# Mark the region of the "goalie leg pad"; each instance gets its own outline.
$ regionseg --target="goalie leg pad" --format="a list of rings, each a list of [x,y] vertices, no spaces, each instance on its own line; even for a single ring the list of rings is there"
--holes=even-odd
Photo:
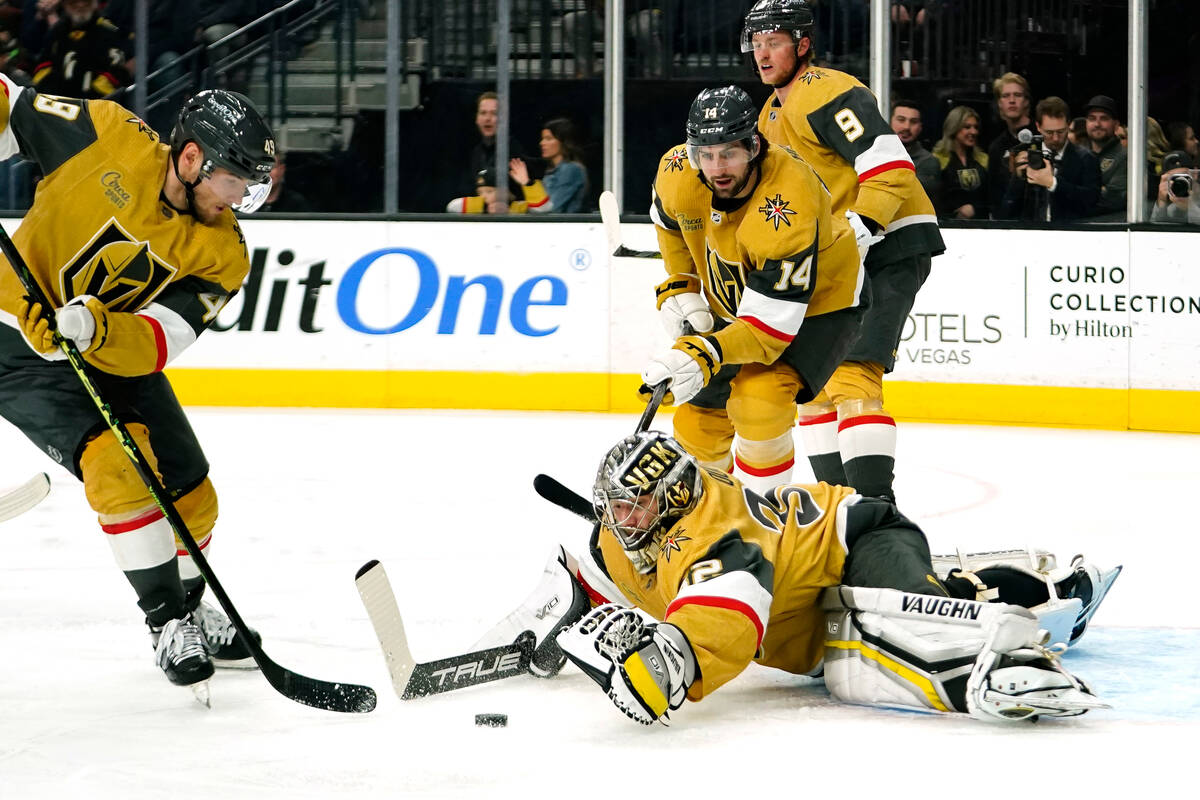
[[[558,674],[567,659],[554,638],[557,633],[577,622],[591,606],[587,593],[574,576],[579,571],[575,560],[560,545],[545,565],[539,584],[519,607],[490,629],[471,649],[475,651],[511,644],[524,631],[532,631],[536,637],[534,653],[529,666],[530,673],[538,677],[548,678]]]
[[[1120,573],[1122,566],[1104,570],[1077,554],[1068,566],[1058,567],[1056,557],[1047,551],[1032,549],[933,556],[932,561],[938,575],[957,596],[972,596],[979,600],[997,600],[1030,608],[1038,618],[1041,627],[1050,632],[1050,641],[1073,646],[1081,639],[1088,623]]]
[[[841,586],[828,589],[823,597],[827,629],[825,679],[832,696],[846,702],[934,711],[961,711],[981,719],[1008,721],[1039,716],[1066,716],[1105,706],[1095,699],[1085,684],[1061,667],[1056,653],[1042,647],[1046,634],[1031,611],[1015,606],[901,592],[897,590]]]

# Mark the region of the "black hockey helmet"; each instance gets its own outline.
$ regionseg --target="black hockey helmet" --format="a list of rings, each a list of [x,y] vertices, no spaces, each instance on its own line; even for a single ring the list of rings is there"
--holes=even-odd
[[[646,431],[628,436],[612,447],[601,462],[593,487],[593,503],[598,520],[613,532],[638,572],[646,575],[655,568],[667,531],[682,517],[694,509],[703,491],[699,464],[677,441],[659,431]]]
[[[748,93],[739,87],[731,85],[725,87],[702,90],[694,100],[689,111],[686,129],[687,137],[686,142],[689,147],[721,144],[738,141],[753,136],[757,128],[758,109]]]
[[[763,151],[761,137],[757,129],[758,110],[749,95],[739,87],[731,85],[725,87],[702,90],[694,100],[689,112],[686,128],[687,134],[686,142],[689,161],[693,168],[700,170],[701,159],[698,151],[704,147],[742,141],[748,153],[748,159],[754,161]]]
[[[200,177],[210,177],[215,167],[220,167],[254,184],[265,183],[276,161],[276,143],[269,126],[249,99],[240,93],[219,89],[200,91],[185,102],[171,134],[172,159],[176,161],[187,142],[195,142],[204,153]]]
[[[795,42],[806,36],[812,41],[814,26],[814,15],[811,7],[806,0],[758,0],[745,16],[740,43],[741,52],[746,53],[753,49],[753,38],[754,34],[782,31],[790,34]]]

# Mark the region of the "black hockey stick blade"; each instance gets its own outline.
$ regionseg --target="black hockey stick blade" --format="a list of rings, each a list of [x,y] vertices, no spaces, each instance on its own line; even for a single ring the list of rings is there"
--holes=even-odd
[[[535,491],[543,498],[591,522],[596,522],[595,510],[589,501],[550,476],[543,474],[538,474],[534,480]]]
[[[418,663],[412,655],[397,604],[384,568],[378,560],[371,560],[356,572],[355,582],[384,654],[385,662],[397,696],[404,700],[441,693],[527,673],[536,639],[531,631],[522,632],[513,644],[450,657],[432,662]]]
[[[532,657],[536,639],[532,631],[523,631],[512,644],[449,657],[435,661],[416,664],[401,696],[402,701],[482,684],[527,673]]]
[[[662,259],[662,254],[657,251],[647,251],[631,249],[621,243],[621,237],[619,209],[615,195],[610,191],[604,191],[599,197],[599,207],[610,254],[616,257]]]
[[[252,657],[271,686],[291,700],[320,709],[348,712],[369,712],[376,706],[376,694],[368,687],[322,681],[306,677],[282,667],[268,657],[233,604],[141,448],[101,394],[88,365],[74,342],[56,333],[54,339],[86,392],[94,402],[102,419],[115,436],[135,471],[177,537],[182,542],[209,589],[247,645]],[[4,228],[0,225],[0,248],[32,301],[40,304],[47,318],[54,324],[53,305]]]

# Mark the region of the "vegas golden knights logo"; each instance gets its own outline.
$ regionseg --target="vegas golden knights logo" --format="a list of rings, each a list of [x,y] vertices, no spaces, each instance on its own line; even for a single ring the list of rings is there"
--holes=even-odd
[[[707,283],[712,297],[730,319],[735,318],[746,283],[745,268],[740,262],[730,262],[721,258],[706,242],[706,267],[708,275]]]
[[[973,191],[981,187],[981,178],[980,171],[976,169],[967,169],[958,171],[958,181],[962,190]]]
[[[80,295],[96,296],[110,311],[133,312],[143,308],[165,287],[178,270],[155,255],[147,242],[137,240],[124,231],[115,220],[111,219],[97,236],[63,267],[60,273],[60,292],[65,302]]]

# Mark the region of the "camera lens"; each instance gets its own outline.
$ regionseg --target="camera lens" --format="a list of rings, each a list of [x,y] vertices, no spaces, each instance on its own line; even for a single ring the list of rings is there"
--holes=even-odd
[[[1168,184],[1168,190],[1173,197],[1180,198],[1185,198],[1189,197],[1192,184],[1192,179],[1190,175],[1184,174],[1177,174],[1170,176]]]

